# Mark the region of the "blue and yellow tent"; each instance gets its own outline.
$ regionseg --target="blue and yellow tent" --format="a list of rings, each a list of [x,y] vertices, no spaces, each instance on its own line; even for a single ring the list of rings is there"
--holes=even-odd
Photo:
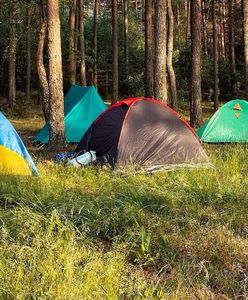
[[[0,174],[13,175],[38,175],[37,169],[33,161],[18,134],[12,125],[0,111]]]

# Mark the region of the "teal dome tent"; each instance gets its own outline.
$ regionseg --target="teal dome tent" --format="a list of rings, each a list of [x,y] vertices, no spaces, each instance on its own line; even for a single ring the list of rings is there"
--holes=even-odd
[[[219,109],[203,126],[198,129],[197,133],[200,138],[203,142],[212,143],[248,143],[248,101],[236,99],[228,102]]]
[[[101,113],[107,109],[107,105],[103,101],[99,94],[93,86],[85,87],[73,85],[70,89],[66,96],[64,100],[65,128],[66,140],[67,143],[72,143],[79,142],[89,127],[92,123]],[[48,143],[49,139],[49,123],[46,123],[44,127],[36,134],[35,139],[37,142],[44,143]]]

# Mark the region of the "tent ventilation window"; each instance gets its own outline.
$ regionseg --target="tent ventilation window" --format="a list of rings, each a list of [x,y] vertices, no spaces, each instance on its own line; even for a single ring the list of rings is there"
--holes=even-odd
[[[237,110],[242,111],[242,109],[239,103],[236,103],[233,108],[233,110]]]

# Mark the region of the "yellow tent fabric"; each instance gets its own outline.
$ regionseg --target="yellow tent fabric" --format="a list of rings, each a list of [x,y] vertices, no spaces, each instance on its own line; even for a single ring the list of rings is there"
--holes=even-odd
[[[0,158],[1,156],[0,163],[0,174],[9,175],[31,175],[32,173],[28,165],[23,157],[13,151],[12,151],[5,147],[0,145]]]
[[[0,111],[0,174],[25,175],[39,175],[38,171],[33,161],[21,139],[16,131],[12,125],[4,115]]]

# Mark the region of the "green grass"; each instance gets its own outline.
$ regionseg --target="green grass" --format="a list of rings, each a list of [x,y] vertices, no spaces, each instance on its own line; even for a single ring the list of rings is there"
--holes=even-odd
[[[55,165],[50,162],[38,162],[41,177],[19,177],[5,176],[0,178],[0,218],[1,222],[0,263],[0,299],[7,299],[195,299],[206,299],[226,297],[239,299],[248,297],[248,243],[247,239],[248,227],[247,215],[248,207],[248,164],[247,147],[235,145],[229,146],[208,147],[208,151],[217,169],[187,170],[159,173],[147,176],[130,171],[124,175],[116,170],[89,168],[76,169]]]
[[[117,170],[113,171],[106,168],[99,169],[92,167],[77,169],[54,164],[49,158],[53,155],[45,150],[38,150],[33,147],[28,147],[36,156],[40,177],[0,176],[0,299],[126,299],[248,299],[248,164],[247,145],[222,145],[214,146],[204,145],[216,168],[212,169],[178,170],[170,172],[162,172],[151,175],[138,174],[131,170],[124,174]],[[29,137],[42,123],[41,119],[28,116],[17,119],[13,116],[14,123],[27,144],[31,146]]]

